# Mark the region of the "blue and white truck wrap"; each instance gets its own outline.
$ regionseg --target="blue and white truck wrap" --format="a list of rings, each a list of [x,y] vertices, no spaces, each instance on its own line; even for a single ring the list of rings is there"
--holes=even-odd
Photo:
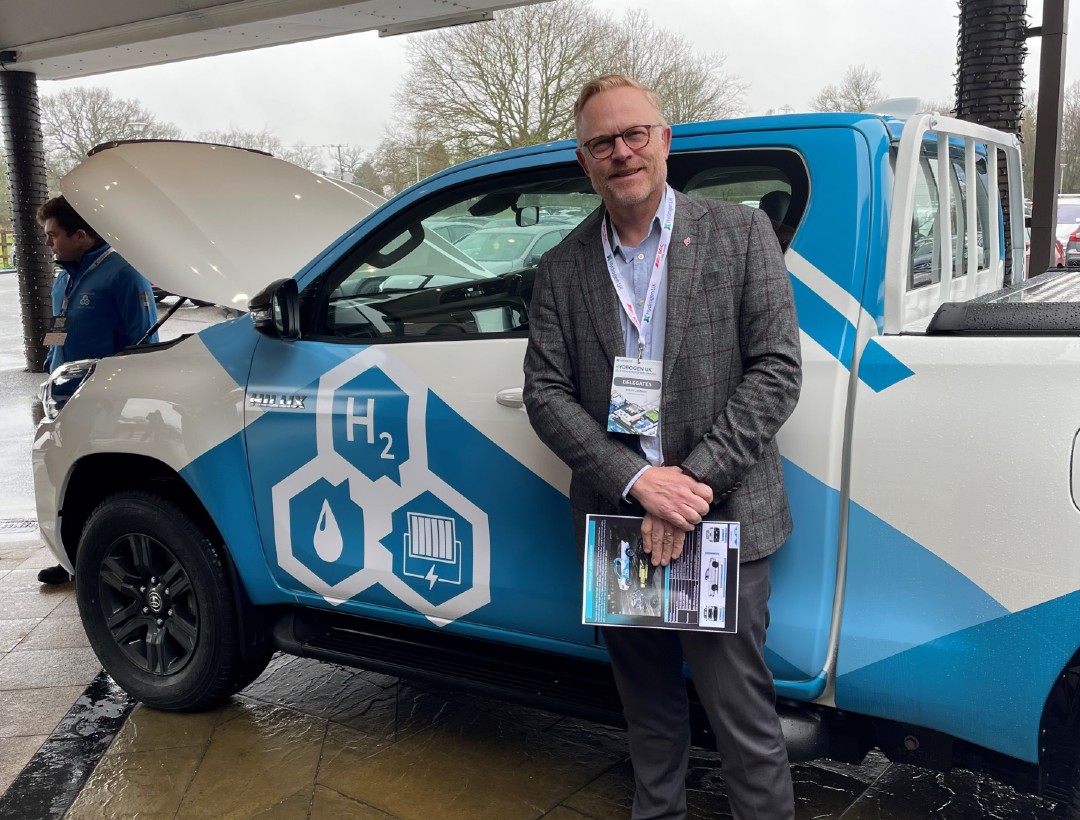
[[[138,143],[100,151],[64,181],[68,198],[138,267],[166,289],[252,311],[191,336],[80,366],[88,375],[66,406],[55,400],[33,447],[41,532],[62,563],[75,569],[83,622],[109,673],[138,697],[164,708],[199,708],[247,683],[274,649],[416,672],[405,659],[366,650],[347,636],[363,632],[370,648],[386,633],[438,658],[476,651],[525,669],[531,656],[577,669],[606,669],[599,633],[580,623],[580,566],[573,547],[567,498],[569,472],[533,435],[521,402],[533,258],[522,270],[494,273],[433,231],[440,222],[510,230],[541,223],[574,224],[598,205],[568,142],[522,149],[450,168],[383,204],[353,201],[347,187],[308,180],[268,158],[217,147]],[[1063,798],[1076,777],[1080,619],[1080,522],[1075,480],[1080,419],[1080,326],[1041,319],[1072,285],[1068,272],[1022,282],[1022,217],[1019,155],[1013,137],[928,113],[910,119],[822,113],[678,125],[669,162],[671,184],[692,196],[783,203],[771,216],[785,251],[801,327],[804,385],[800,402],[779,436],[795,532],[774,558],[767,655],[786,716],[815,728],[803,754],[858,758],[874,743],[898,758],[940,766],[990,760],[1021,784]],[[427,672],[521,695],[528,687],[431,660]],[[215,677],[203,655],[214,630],[234,629],[236,641],[212,651],[240,659]],[[202,536],[191,546],[172,541],[160,518],[179,515]],[[167,246],[122,243],[148,222],[173,235]],[[200,555],[210,552],[219,577],[200,590]],[[253,184],[212,185],[235,163]],[[161,574],[184,580],[184,603],[162,585]],[[218,628],[210,605],[239,613]],[[944,321],[943,309],[967,311],[968,324]],[[994,324],[1019,310],[1023,327]],[[541,702],[563,703],[554,685]]]

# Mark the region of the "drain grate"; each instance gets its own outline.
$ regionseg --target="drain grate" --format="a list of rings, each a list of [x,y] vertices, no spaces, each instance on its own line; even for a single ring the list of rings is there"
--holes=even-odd
[[[37,519],[0,519],[0,531],[35,529],[38,525]]]

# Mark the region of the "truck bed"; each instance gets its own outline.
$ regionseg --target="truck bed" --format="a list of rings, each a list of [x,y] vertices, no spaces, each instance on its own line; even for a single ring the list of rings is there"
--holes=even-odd
[[[1080,270],[1065,270],[1050,271],[1022,282],[968,301],[943,303],[936,312],[926,330],[927,335],[948,335],[987,336],[992,335],[1043,336],[1080,335]]]

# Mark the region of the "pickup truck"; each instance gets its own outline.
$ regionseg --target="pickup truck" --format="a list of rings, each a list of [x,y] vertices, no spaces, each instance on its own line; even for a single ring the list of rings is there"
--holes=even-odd
[[[433,176],[383,204],[270,157],[218,146],[140,142],[100,149],[63,181],[66,196],[133,264],[168,290],[251,312],[175,340],[57,369],[43,388],[46,411],[32,450],[41,534],[63,564],[74,570],[80,615],[103,667],[132,695],[157,709],[198,710],[219,703],[257,677],[273,650],[461,685],[599,720],[621,720],[598,631],[582,624],[581,577],[567,505],[568,471],[533,435],[521,402],[522,370],[534,269],[542,243],[513,270],[492,272],[432,228],[450,221],[505,227],[504,244],[523,226],[578,219],[600,204],[565,141],[474,160]],[[1012,136],[935,115],[806,114],[676,126],[669,161],[670,184],[692,196],[758,203],[770,214],[787,257],[800,325],[805,383],[799,405],[779,436],[795,532],[775,557],[767,650],[792,759],[859,760],[875,745],[892,759],[931,767],[980,769],[1080,809],[1080,548],[1080,412],[1080,318],[1073,272],[1055,271],[1024,280],[1020,156]],[[696,740],[708,744],[707,724],[698,719]]]

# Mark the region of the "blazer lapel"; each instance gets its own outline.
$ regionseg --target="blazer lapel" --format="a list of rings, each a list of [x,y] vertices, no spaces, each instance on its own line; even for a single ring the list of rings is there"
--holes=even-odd
[[[671,372],[681,350],[690,315],[691,301],[699,291],[700,267],[697,261],[699,248],[698,235],[698,222],[703,211],[700,205],[692,199],[676,193],[676,210],[667,262],[667,304],[664,361],[664,374]]]

